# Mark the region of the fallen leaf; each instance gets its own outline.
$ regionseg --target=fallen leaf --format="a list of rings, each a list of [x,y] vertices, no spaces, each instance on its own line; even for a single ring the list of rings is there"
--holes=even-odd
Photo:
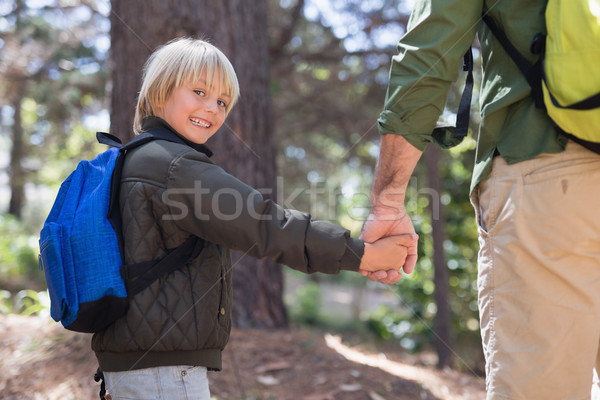
[[[279,362],[274,362],[261,365],[255,368],[255,372],[258,374],[263,374],[263,373],[275,371],[287,369],[291,368],[292,366],[289,362],[281,361]]]
[[[358,391],[362,389],[362,385],[358,384],[360,383],[356,383],[354,384],[344,384],[340,385],[340,390],[347,392],[353,392]]]
[[[373,391],[369,391],[369,395],[371,400],[387,400],[384,397]]]
[[[313,394],[306,396],[303,397],[302,400],[335,400],[334,393],[328,392],[330,393],[319,393]]]
[[[260,375],[258,376],[257,376],[256,380],[262,384],[268,386],[272,386],[279,385],[279,380],[276,378],[272,376],[266,375]]]

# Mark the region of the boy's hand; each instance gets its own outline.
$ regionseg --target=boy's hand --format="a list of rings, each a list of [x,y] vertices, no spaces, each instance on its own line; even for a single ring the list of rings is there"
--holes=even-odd
[[[403,235],[395,235],[382,238],[372,243],[365,243],[365,247],[360,266],[360,272],[364,275],[363,271],[368,272],[391,270],[399,271],[404,265],[407,255],[407,246],[411,245],[415,240],[414,235],[409,234]]]

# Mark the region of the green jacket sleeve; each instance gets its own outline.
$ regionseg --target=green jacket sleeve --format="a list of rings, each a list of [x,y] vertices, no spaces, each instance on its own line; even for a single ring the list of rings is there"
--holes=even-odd
[[[483,7],[483,0],[417,0],[409,21],[406,34],[402,37],[398,45],[398,53],[392,60],[388,88],[384,108],[378,120],[380,134],[392,133],[402,135],[414,146],[423,150],[428,142],[435,141],[432,134],[437,121],[443,110],[451,83],[457,80],[463,56],[473,41],[480,19]]]

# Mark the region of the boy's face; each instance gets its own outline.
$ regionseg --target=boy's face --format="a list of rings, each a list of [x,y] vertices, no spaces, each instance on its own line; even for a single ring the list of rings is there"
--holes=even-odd
[[[219,129],[226,119],[226,108],[231,98],[220,87],[220,77],[218,73],[213,77],[212,88],[208,88],[206,81],[206,71],[201,76],[199,81],[177,88],[159,109],[156,115],[163,119],[180,134],[194,143],[203,144]]]

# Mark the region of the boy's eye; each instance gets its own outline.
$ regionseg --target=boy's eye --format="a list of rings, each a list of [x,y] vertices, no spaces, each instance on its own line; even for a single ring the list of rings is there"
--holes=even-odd
[[[202,90],[193,90],[195,94],[199,95],[200,96],[205,96],[205,92]]]
[[[220,100],[218,100],[217,103],[220,107],[222,107],[226,108],[227,106],[227,105],[224,101]]]

